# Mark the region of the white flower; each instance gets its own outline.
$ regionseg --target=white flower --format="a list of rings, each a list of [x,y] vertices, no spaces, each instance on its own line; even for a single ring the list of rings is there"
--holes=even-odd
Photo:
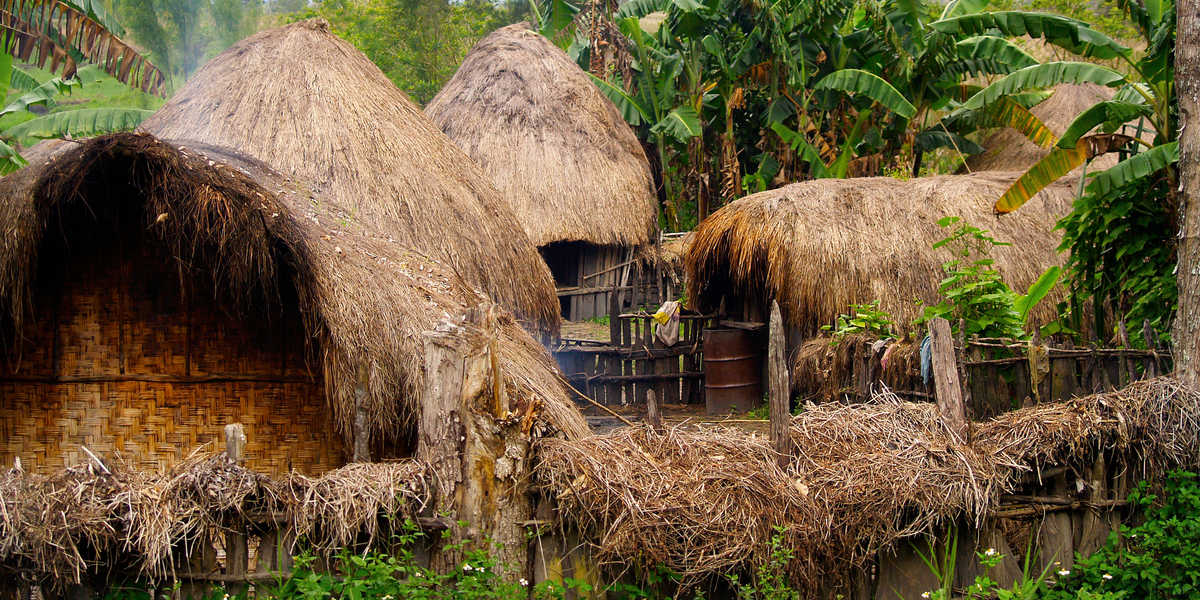
[[[985,552],[984,554],[989,557],[994,556],[997,554],[996,550],[993,548],[988,548]]]
[[[529,583],[526,579],[522,578],[519,581],[520,585],[524,587],[527,587]]]
[[[1102,575],[1102,579],[1106,580],[1110,580],[1114,578],[1113,577],[1111,574],[1106,573]]]
[[[1057,574],[1061,577],[1065,577],[1069,575],[1071,571],[1063,569],[1065,570],[1061,570],[1057,571]]]
[[[472,567],[468,564],[464,564],[463,566],[463,570],[464,572],[468,572],[472,571]]]
[[[922,598],[924,598],[926,599],[930,598],[930,594],[927,590],[926,592],[922,593]]]

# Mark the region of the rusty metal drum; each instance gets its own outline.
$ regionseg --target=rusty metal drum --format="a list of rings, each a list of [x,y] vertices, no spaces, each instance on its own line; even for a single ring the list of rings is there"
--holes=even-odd
[[[759,337],[754,331],[732,328],[705,329],[703,335],[706,411],[708,415],[726,415],[732,412],[745,412],[757,407],[762,401],[762,349]]]

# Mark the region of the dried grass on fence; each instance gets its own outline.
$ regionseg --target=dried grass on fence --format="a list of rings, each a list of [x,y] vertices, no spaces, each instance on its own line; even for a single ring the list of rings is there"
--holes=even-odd
[[[782,526],[787,546],[796,551],[792,572],[798,583],[825,590],[879,550],[900,539],[930,531],[952,519],[984,520],[1002,494],[1016,489],[1023,473],[1052,464],[1082,464],[1104,447],[1119,451],[1114,459],[1139,466],[1143,475],[1152,477],[1173,466],[1194,466],[1200,454],[1200,393],[1183,388],[1172,379],[1160,378],[1110,393],[1020,410],[976,426],[974,442],[964,444],[941,423],[935,405],[905,403],[886,392],[867,404],[815,406],[793,419],[791,434],[796,457],[783,471],[776,466],[766,440],[733,430],[690,431],[678,427],[658,433],[646,428],[632,428],[581,440],[541,442],[540,482],[558,498],[562,523],[578,526],[594,544],[599,559],[610,564],[663,565],[684,575],[697,577],[763,563],[773,529]]]
[[[315,479],[296,477],[280,483],[233,463],[224,454],[194,456],[166,474],[140,473],[119,461],[107,466],[94,461],[48,476],[12,470],[0,477],[0,564],[44,573],[56,585],[79,581],[91,566],[101,565],[119,570],[134,570],[153,578],[167,578],[185,562],[198,540],[215,539],[230,516],[285,514],[289,525],[319,552],[374,539],[381,523],[391,515],[410,516],[426,504],[425,468],[410,461],[346,466]]]

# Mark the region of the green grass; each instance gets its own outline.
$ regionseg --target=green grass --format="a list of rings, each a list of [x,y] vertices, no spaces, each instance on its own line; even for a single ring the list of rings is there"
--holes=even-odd
[[[166,101],[162,98],[147,94],[123,84],[107,74],[102,74],[100,79],[74,89],[68,94],[60,95],[49,109],[50,113],[86,108],[120,107],[148,109],[153,110],[158,108]],[[0,131],[24,122],[38,116],[29,112],[19,112],[0,117]],[[46,81],[54,76],[48,71],[33,66],[23,65],[19,67],[39,81]],[[10,90],[5,100],[6,104],[17,98],[22,92],[18,90]],[[28,148],[39,140],[33,139],[18,140],[24,148]]]

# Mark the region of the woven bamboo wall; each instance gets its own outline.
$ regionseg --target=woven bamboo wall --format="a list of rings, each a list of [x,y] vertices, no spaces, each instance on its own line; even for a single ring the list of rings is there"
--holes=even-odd
[[[225,423],[243,422],[250,440],[245,450],[250,467],[277,475],[293,469],[314,474],[345,464],[340,437],[334,432],[318,367],[306,365],[302,324],[294,305],[271,317],[227,315],[214,300],[203,269],[183,276],[174,264],[146,244],[133,243],[131,248],[112,248],[98,252],[47,253],[39,276],[34,319],[26,322],[23,341],[9,348],[0,369],[0,465],[10,465],[18,455],[27,470],[46,471],[85,461],[82,445],[103,457],[119,456],[141,468],[167,468],[203,444],[220,441]]]

